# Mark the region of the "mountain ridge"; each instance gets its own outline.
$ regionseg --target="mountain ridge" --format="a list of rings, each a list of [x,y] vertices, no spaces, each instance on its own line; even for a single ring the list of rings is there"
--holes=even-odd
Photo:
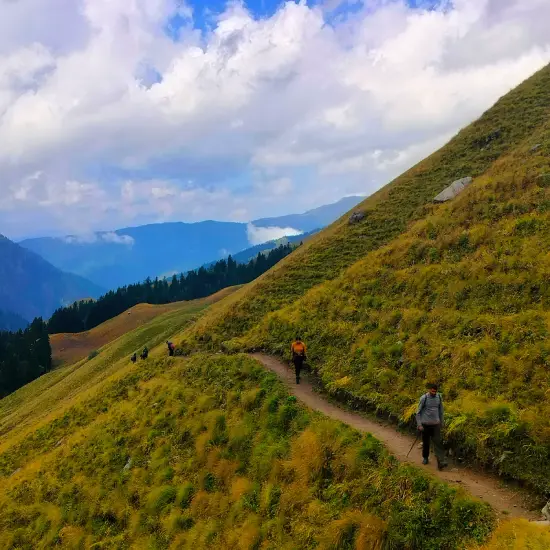
[[[47,237],[23,240],[18,244],[35,252],[60,269],[88,278],[100,286],[111,289],[144,280],[148,277],[154,278],[189,271],[220,258],[246,250],[250,247],[250,225],[246,223],[205,221],[195,223],[173,222],[151,224],[95,233],[88,236]],[[347,209],[351,199],[347,199],[302,214],[292,215],[297,231],[308,232],[313,220],[317,225],[313,229],[326,225]],[[259,231],[267,231],[265,240],[270,241],[268,226],[259,226]]]
[[[102,288],[81,277],[59,270],[37,254],[18,245],[2,235],[0,236],[0,306],[3,310],[13,313],[26,320],[38,317],[48,318],[58,306],[69,304],[79,299],[94,298],[104,292]]]

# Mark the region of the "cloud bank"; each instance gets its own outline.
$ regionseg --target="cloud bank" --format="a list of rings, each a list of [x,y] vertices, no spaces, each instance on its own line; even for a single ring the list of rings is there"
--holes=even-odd
[[[458,0],[441,2],[434,8],[412,7],[401,0],[366,0],[362,3],[327,4],[284,3],[270,16],[259,17],[251,6],[234,2],[210,19],[211,27],[204,28],[197,13],[176,0],[19,0],[0,4],[0,231],[14,238],[39,234],[85,233],[156,221],[218,219],[244,221],[312,208],[350,194],[369,194],[440,145],[518,83],[550,61],[550,3],[546,0]]]
[[[94,244],[99,242],[103,242],[128,246],[132,246],[135,242],[134,238],[128,235],[120,234],[113,232],[106,232],[102,233],[83,233],[75,235],[69,235],[60,238],[68,244],[75,244],[79,245]]]
[[[284,228],[280,227],[257,227],[250,222],[247,226],[247,233],[248,239],[251,245],[256,245],[261,244],[287,236],[294,236],[302,234],[302,231],[289,227]]]

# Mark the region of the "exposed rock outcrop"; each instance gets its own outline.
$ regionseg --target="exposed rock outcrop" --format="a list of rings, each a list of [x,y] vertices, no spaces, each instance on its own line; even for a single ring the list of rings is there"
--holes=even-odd
[[[449,186],[436,196],[433,200],[436,203],[441,203],[446,202],[454,198],[462,191],[473,182],[473,177],[466,177],[455,181]]]
[[[366,215],[367,214],[363,211],[356,211],[350,216],[349,220],[349,224],[351,225],[357,223],[358,223],[364,219],[365,219]]]

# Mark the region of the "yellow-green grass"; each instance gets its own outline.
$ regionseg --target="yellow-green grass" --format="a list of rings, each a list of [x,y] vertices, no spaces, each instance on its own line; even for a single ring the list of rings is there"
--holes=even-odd
[[[41,549],[57,545],[68,548],[327,548],[397,548],[450,549],[474,546],[486,539],[495,523],[489,507],[409,466],[401,465],[385,451],[378,441],[303,408],[287,392],[275,376],[245,356],[220,356],[197,355],[188,359],[157,358],[139,364],[131,374],[105,385],[102,392],[72,408],[61,425],[53,421],[42,429],[43,438],[30,438],[22,455],[17,445],[0,453],[0,547]],[[10,461],[21,470],[6,478],[6,466]]]
[[[543,493],[550,491],[550,344],[547,337],[550,318],[550,184],[544,174],[550,173],[550,157],[528,154],[529,143],[517,152],[503,159],[450,204],[430,207],[424,219],[413,224],[409,231],[348,269],[341,277],[313,289],[294,304],[267,316],[243,337],[225,345],[240,348],[262,347],[279,354],[285,353],[295,332],[301,332],[309,345],[310,359],[319,371],[326,388],[333,393],[362,400],[365,405],[406,422],[413,417],[418,397],[429,380],[441,383],[448,416],[447,438],[456,451],[515,479],[525,481]],[[550,147],[548,128],[535,137]]]
[[[135,306],[115,317],[90,330],[78,333],[65,333],[51,335],[50,340],[52,348],[52,358],[56,366],[74,363],[89,356],[89,354],[97,350],[104,345],[167,312],[184,310],[190,307],[209,305],[229,295],[236,290],[236,287],[228,287],[204,299],[156,305],[143,303]]]
[[[38,419],[45,418],[53,411],[70,406],[74,398],[81,398],[87,392],[97,391],[98,385],[114,374],[122,376],[133,369],[128,357],[135,351],[139,352],[146,344],[150,348],[163,343],[175,333],[192,323],[210,305],[230,295],[238,287],[232,287],[205,299],[180,303],[169,311],[123,335],[116,337],[118,331],[113,331],[114,340],[97,349],[98,355],[90,359],[86,358],[70,365],[61,367],[39,378],[0,401],[0,437],[13,430],[19,433],[24,433],[28,424],[35,425]],[[101,324],[96,330],[100,333],[105,331]],[[0,441],[0,450],[4,445],[4,437]],[[119,319],[115,319],[118,328],[122,323]],[[111,326],[111,321],[107,321],[104,325]],[[120,318],[124,320],[124,313]]]
[[[529,522],[525,520],[512,520],[502,522],[494,532],[489,542],[482,546],[480,550],[546,550],[550,548],[550,530],[547,526]]]

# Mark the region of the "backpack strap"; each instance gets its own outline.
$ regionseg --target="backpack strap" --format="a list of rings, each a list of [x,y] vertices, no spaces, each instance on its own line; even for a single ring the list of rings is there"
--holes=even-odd
[[[423,411],[426,406],[427,396],[429,394],[425,393],[421,398],[421,402],[419,412],[420,413]]]

